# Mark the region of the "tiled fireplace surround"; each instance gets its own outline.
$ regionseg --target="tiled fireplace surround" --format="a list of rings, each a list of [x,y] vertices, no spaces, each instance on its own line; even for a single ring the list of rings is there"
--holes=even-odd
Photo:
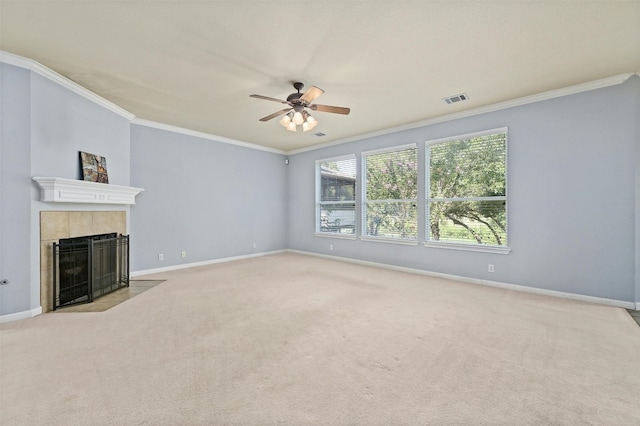
[[[62,238],[69,238],[115,232],[119,234],[126,234],[126,211],[41,211],[40,216],[40,261],[41,305],[44,313],[52,310],[53,275],[52,270],[52,244]]]

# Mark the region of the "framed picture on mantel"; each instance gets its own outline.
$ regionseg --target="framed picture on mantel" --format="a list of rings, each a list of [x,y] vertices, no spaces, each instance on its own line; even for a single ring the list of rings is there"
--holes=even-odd
[[[104,183],[108,184],[109,183],[108,179],[107,164],[105,157],[80,151],[80,157],[83,179],[85,181]]]

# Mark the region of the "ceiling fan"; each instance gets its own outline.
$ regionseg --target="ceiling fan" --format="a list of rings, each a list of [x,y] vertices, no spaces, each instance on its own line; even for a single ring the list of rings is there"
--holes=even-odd
[[[311,86],[304,94],[300,92],[304,85],[302,82],[296,82],[292,86],[298,91],[287,96],[286,101],[270,97],[254,94],[250,95],[250,97],[267,100],[289,105],[289,107],[264,117],[259,120],[265,122],[282,115],[284,115],[280,122],[286,129],[295,132],[297,129],[300,124],[305,132],[315,127],[318,123],[315,119],[305,108],[315,111],[326,112],[347,115],[350,113],[350,108],[315,104],[311,103],[325,92],[316,86]]]

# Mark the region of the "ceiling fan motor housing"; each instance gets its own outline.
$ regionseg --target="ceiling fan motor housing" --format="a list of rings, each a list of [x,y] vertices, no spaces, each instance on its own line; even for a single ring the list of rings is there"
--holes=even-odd
[[[293,104],[294,107],[304,102],[299,99],[304,95],[300,92],[304,85],[304,84],[300,82],[295,82],[294,84],[293,82],[293,86],[297,91],[297,93],[293,93],[288,96],[287,98],[287,102],[289,102]],[[296,109],[296,111],[300,112],[300,111]]]
[[[287,97],[287,102],[290,102],[296,104],[302,102],[298,99],[304,94],[298,93],[293,93]]]

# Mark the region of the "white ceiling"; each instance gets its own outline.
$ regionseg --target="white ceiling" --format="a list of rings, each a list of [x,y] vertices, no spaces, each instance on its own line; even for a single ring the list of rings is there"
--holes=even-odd
[[[230,1],[0,1],[0,50],[34,59],[141,118],[286,151],[343,140],[478,107],[621,74],[640,72],[640,1],[345,1],[266,0]],[[320,124],[311,132],[288,133],[275,119],[265,123],[257,120],[285,106],[249,97],[253,93],[284,99],[293,91],[294,80],[326,90],[315,103],[351,107],[350,116],[314,112]],[[464,92],[471,98],[465,102],[448,106],[441,98]],[[324,138],[309,134],[323,131]]]

